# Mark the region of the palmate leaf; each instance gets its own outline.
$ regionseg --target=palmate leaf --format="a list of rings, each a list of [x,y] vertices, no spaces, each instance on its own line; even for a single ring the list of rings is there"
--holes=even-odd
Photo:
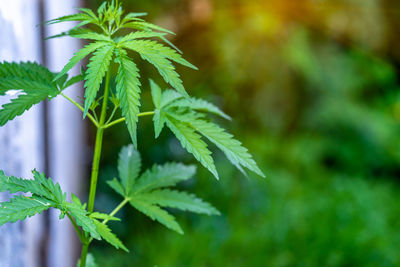
[[[266,177],[259,168],[249,152],[239,141],[235,140],[233,136],[217,125],[205,119],[205,114],[200,112],[206,112],[215,114],[230,120],[230,117],[214,105],[201,99],[191,98],[184,98],[176,94],[176,92],[169,90],[162,92],[160,88],[151,80],[152,96],[156,109],[153,118],[156,137],[157,138],[165,122],[170,129],[189,153],[192,153],[199,162],[208,169],[218,178],[211,154],[198,132],[224,152],[228,159],[241,171],[245,174],[243,167],[248,169],[263,177]]]
[[[183,192],[165,189],[176,185],[180,182],[190,179],[195,174],[196,170],[195,166],[188,166],[178,163],[169,163],[162,165],[155,165],[146,171],[136,180],[139,156],[134,154],[134,150],[132,145],[122,148],[120,153],[119,166],[120,176],[127,177],[131,177],[129,184],[121,178],[108,182],[111,187],[125,198],[132,206],[152,219],[157,221],[164,225],[168,228],[183,234],[183,231],[173,216],[160,207],[167,207],[180,209],[182,210],[211,215],[218,215],[219,213],[216,209],[209,204],[194,196]],[[133,173],[129,168],[133,168]]]
[[[136,133],[139,110],[140,102],[140,90],[139,71],[135,63],[126,56],[126,52],[122,49],[116,49],[116,60],[119,64],[118,74],[116,78],[116,89],[118,98],[119,98],[123,116],[125,117],[125,121],[133,143],[136,148],[137,146],[137,133]]]
[[[157,221],[164,225],[168,228],[182,234],[184,233],[182,229],[173,216],[164,210],[159,207],[155,205],[153,205],[145,201],[138,199],[133,199],[129,202],[132,206],[152,219]]]
[[[91,58],[87,68],[85,80],[86,80],[84,87],[86,88],[85,93],[84,118],[89,110],[89,109],[96,97],[96,96],[106,72],[109,66],[113,55],[114,47],[113,45],[105,45],[96,50]]]
[[[13,198],[11,198],[9,202],[4,202],[0,204],[0,226],[8,222],[14,223],[19,220],[23,220],[27,218],[27,217],[31,217],[44,211],[48,209],[53,205],[47,200],[39,197],[34,197],[16,196]]]
[[[45,67],[35,62],[7,62],[5,61],[0,63],[0,78],[21,78],[42,83],[47,83],[48,85],[52,81],[54,74]]]
[[[135,180],[138,176],[141,168],[141,158],[139,153],[131,144],[122,148],[119,154],[118,167],[118,171],[122,186],[124,189],[124,195],[129,196],[131,190],[135,182]]]
[[[105,224],[102,223],[97,220],[93,220],[97,228],[97,231],[100,235],[102,239],[103,239],[118,249],[120,248],[127,252],[129,252],[129,251],[122,242],[116,235],[112,233],[111,229]]]
[[[195,196],[195,195],[168,189],[164,189],[162,190],[156,190],[149,192],[140,194],[137,198],[141,200],[151,204],[155,204],[162,207],[174,208],[179,209],[185,211],[190,211],[196,213],[211,215],[220,215],[219,211],[212,206],[208,203],[203,201]]]
[[[181,145],[190,153],[206,168],[219,180],[219,177],[212,157],[211,152],[208,148],[206,143],[202,140],[200,135],[195,132],[195,130],[186,123],[184,123],[167,114],[166,117],[166,124],[174,134],[176,138],[180,141]]]

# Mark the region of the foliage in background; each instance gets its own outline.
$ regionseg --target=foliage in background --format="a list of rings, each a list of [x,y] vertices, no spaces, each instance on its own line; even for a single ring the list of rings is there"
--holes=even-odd
[[[237,173],[217,156],[216,164],[222,176],[231,178],[219,184],[202,179],[206,172],[200,171],[195,182],[183,183],[182,188],[197,192],[220,208],[222,215],[204,223],[193,217],[186,220],[186,233],[195,237],[191,241],[159,231],[148,234],[143,221],[135,215],[123,214],[136,228],[128,229],[123,227],[115,229],[131,238],[125,242],[137,245],[138,256],[119,260],[119,267],[127,264],[126,260],[147,266],[218,266],[230,261],[235,266],[289,266],[304,265],[313,266],[374,265],[395,266],[399,264],[397,253],[400,232],[397,221],[399,211],[395,204],[399,202],[398,192],[400,117],[398,74],[400,56],[398,47],[399,5],[392,1],[362,0],[340,1],[331,0],[323,1],[241,0],[237,1],[219,0],[152,1],[130,2],[132,9],[150,9],[154,20],[178,33],[172,40],[181,49],[185,51],[202,72],[194,74],[188,72],[186,85],[198,95],[219,104],[234,120],[234,135],[245,136],[250,149],[268,171],[268,182],[240,181]],[[159,138],[163,141],[143,153],[143,163],[150,166],[152,161],[162,162],[172,154],[177,160],[190,161],[182,151],[176,148],[176,141],[167,133],[162,133]],[[111,165],[118,151],[106,143],[105,171],[111,175],[117,171]],[[148,240],[157,237],[167,248],[160,261],[153,261],[154,254],[159,253]],[[116,197],[102,186],[102,201],[112,201]],[[116,128],[110,133],[123,143],[128,137]],[[107,263],[107,248],[98,247],[97,254]],[[150,136],[150,122],[139,131],[139,136]],[[149,74],[153,70],[143,68]],[[97,1],[89,0],[89,5]]]

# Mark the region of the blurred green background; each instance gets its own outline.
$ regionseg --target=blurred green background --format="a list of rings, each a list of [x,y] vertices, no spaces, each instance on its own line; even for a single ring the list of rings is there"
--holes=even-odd
[[[199,67],[199,72],[177,66],[189,94],[212,101],[233,117],[233,122],[219,122],[247,146],[267,176],[265,180],[250,174],[248,179],[234,169],[222,155],[215,152],[221,180],[217,181],[200,166],[196,178],[180,186],[214,204],[221,212],[222,216],[210,217],[174,212],[186,233],[182,236],[168,230],[132,209],[126,209],[118,214],[127,224],[115,223],[111,225],[131,250],[128,255],[107,245],[95,244],[93,252],[100,266],[385,266],[400,266],[400,189],[399,185],[400,163],[400,93],[398,80],[400,63],[399,35],[400,17],[400,1],[383,0],[161,0],[125,1],[124,10],[149,13],[147,19],[178,33],[170,39],[184,52],[185,58]],[[167,130],[155,142],[151,118],[142,118],[139,124],[139,147],[146,166],[173,160],[194,163],[194,159],[180,148],[179,144]],[[131,142],[127,132],[122,124],[106,134],[97,207],[103,211],[110,211],[120,200],[106,185],[105,181],[116,176],[116,160],[120,147]],[[143,80],[143,112],[152,108],[147,80]],[[139,61],[143,77],[158,78],[153,68]],[[86,0],[86,7],[96,8],[103,0]]]

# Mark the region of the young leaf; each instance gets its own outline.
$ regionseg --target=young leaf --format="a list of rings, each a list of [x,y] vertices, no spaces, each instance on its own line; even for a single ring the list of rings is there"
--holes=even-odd
[[[188,211],[210,215],[219,215],[220,213],[212,206],[208,203],[201,200],[194,195],[183,192],[176,191],[174,190],[164,189],[162,190],[156,190],[149,192],[140,194],[137,198],[151,204],[155,204],[162,207],[176,208],[181,210]]]
[[[95,219],[105,220],[112,221],[122,221],[118,218],[113,216],[108,215],[108,214],[96,212],[92,212],[89,216],[90,218]]]
[[[44,211],[51,207],[53,205],[45,199],[42,199],[38,197],[30,197],[30,198],[23,196],[16,196],[13,198],[11,198],[9,202],[4,202],[0,204],[0,226],[8,222],[12,223],[17,221],[26,219],[26,217],[31,217]]]
[[[207,147],[207,145],[195,131],[195,130],[186,123],[180,121],[176,119],[171,116],[166,116],[166,124],[174,134],[181,144],[189,153],[193,154],[196,159],[205,167],[218,179],[218,174],[214,164],[214,160],[211,156],[211,151]]]
[[[168,228],[177,232],[183,235],[183,231],[180,226],[176,221],[174,217],[164,210],[155,205],[149,204],[148,202],[142,201],[138,199],[132,199],[129,203],[135,208],[141,212],[148,216],[153,220],[155,220],[166,226]]]
[[[101,83],[110,64],[112,57],[114,49],[114,45],[105,45],[100,48],[94,52],[94,54],[91,58],[86,72],[85,93],[84,118],[85,117],[91,105],[95,99]]]
[[[155,189],[174,186],[178,183],[190,179],[194,175],[196,171],[196,167],[193,165],[184,165],[180,163],[168,163],[163,165],[155,165],[142,174],[135,184],[132,190],[131,195],[149,191]]]
[[[93,220],[97,228],[97,231],[103,239],[118,249],[120,248],[127,252],[129,252],[129,251],[115,234],[112,233],[110,228],[107,225],[100,222],[96,220]]]
[[[140,89],[139,72],[136,64],[132,61],[126,56],[126,52],[122,49],[118,49],[116,55],[116,60],[119,64],[119,69],[118,74],[116,78],[117,88],[117,95],[120,101],[122,112],[125,118],[125,121],[133,143],[136,148],[137,146],[137,139],[136,132],[138,117],[140,102]]]
[[[141,160],[140,155],[138,151],[134,149],[133,145],[129,145],[122,148],[119,154],[118,167],[119,176],[121,180],[121,184],[124,189],[125,196],[128,196],[135,182],[135,179],[138,177],[141,166]]]

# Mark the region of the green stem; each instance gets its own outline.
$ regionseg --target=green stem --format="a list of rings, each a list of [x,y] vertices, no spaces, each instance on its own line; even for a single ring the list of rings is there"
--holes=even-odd
[[[93,212],[97,183],[99,170],[99,166],[101,154],[103,137],[104,130],[103,125],[105,121],[106,117],[110,82],[111,71],[109,69],[106,76],[104,95],[99,123],[97,129],[95,145],[93,160],[92,167],[91,179],[89,196],[88,207],[88,212]],[[80,267],[85,267],[89,244],[91,242],[83,243],[81,257]]]
[[[84,108],[78,103],[71,98],[66,95],[63,93],[61,93],[61,95],[77,107],[83,112],[84,110]],[[98,127],[98,123],[96,119],[90,114],[88,112],[87,116],[93,123],[96,127]]]
[[[109,123],[104,125],[103,128],[103,129],[107,129],[108,128],[124,121],[125,121],[125,118],[124,117],[113,121]],[[150,115],[154,115],[154,111],[150,111],[146,112],[143,112],[138,114],[138,117],[146,116]]]
[[[125,198],[109,215],[109,216],[113,216],[121,209],[129,202],[130,198]],[[104,219],[102,223],[105,224],[110,220],[108,219]]]

